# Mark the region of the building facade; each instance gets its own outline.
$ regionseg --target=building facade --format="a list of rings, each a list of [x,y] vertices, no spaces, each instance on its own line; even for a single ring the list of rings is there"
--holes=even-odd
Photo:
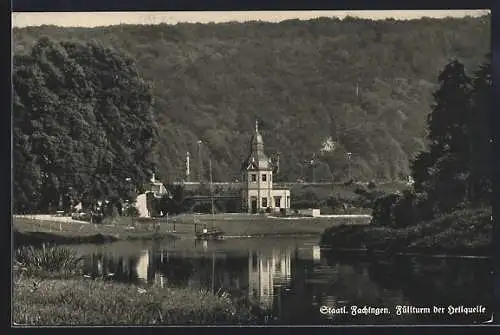
[[[242,165],[242,210],[249,213],[257,213],[263,211],[275,211],[286,210],[290,208],[290,190],[286,189],[273,188],[273,164],[264,152],[264,145],[263,140],[258,128],[258,122],[256,122],[254,135],[252,136],[249,155]]]

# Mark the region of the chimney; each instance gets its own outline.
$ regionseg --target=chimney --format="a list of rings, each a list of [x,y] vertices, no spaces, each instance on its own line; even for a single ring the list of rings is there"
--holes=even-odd
[[[188,151],[186,154],[186,181],[190,181],[190,154]]]

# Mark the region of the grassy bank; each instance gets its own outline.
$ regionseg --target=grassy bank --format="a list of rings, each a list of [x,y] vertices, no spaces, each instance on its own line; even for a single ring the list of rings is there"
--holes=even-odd
[[[74,222],[58,222],[47,220],[38,220],[23,218],[14,218],[14,228],[17,232],[15,237],[20,241],[19,245],[32,244],[38,244],[44,242],[51,242],[61,244],[84,243],[98,243],[129,239],[180,238],[194,238],[194,224],[195,220],[200,230],[205,224],[208,228],[213,225],[224,232],[226,236],[241,237],[292,236],[319,235],[332,226],[344,224],[366,224],[368,219],[322,218],[302,218],[298,219],[274,218],[261,215],[231,214],[200,215],[187,214],[165,219],[140,219],[120,218],[109,224],[93,224]],[[155,226],[159,226],[158,231]]]
[[[14,243],[14,247],[29,245],[33,245],[38,246],[44,243],[50,243],[63,245],[72,244],[98,244],[117,241],[118,239],[111,235],[104,235],[97,233],[97,234],[81,236],[70,236],[56,233],[36,232],[21,232],[16,230],[13,235]]]
[[[143,289],[137,286],[106,281],[78,279],[46,279],[33,277],[21,279],[14,285],[13,300],[13,319],[16,324],[33,325],[143,325],[166,324],[210,324],[252,322],[247,314],[238,311],[234,302],[226,295],[191,289],[150,287]],[[35,290],[33,282],[37,283]]]
[[[491,220],[491,209],[469,209],[455,212],[430,221],[406,228],[396,229],[385,227],[376,227],[344,226],[328,228],[322,236],[321,243],[335,250],[346,249],[358,249],[370,251],[395,252],[413,252],[434,254],[438,253],[457,254],[491,255],[493,224]]]
[[[62,222],[47,220],[42,220],[23,218],[14,218],[13,222],[14,234],[14,243],[16,246],[21,245],[41,245],[42,243],[67,244],[92,243],[96,244],[100,243],[113,242],[118,240],[153,239],[176,238],[174,235],[167,231],[167,227],[160,225],[158,232],[154,223],[140,223],[132,221],[128,218],[121,218],[112,222],[101,224],[93,224],[77,222]]]
[[[17,248],[15,254],[13,298],[13,322],[19,325],[129,325],[182,324],[233,324],[257,322],[259,313],[245,307],[226,293],[187,288],[151,286],[141,286],[111,281],[112,277],[90,279],[82,275],[82,260],[76,251],[63,247],[44,245],[40,247],[29,246]]]

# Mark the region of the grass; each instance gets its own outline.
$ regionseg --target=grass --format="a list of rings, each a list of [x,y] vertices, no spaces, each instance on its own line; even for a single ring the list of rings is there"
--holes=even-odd
[[[252,314],[251,308],[243,308],[226,293],[184,288],[142,287],[135,285],[106,281],[101,278],[93,279],[82,277],[80,259],[75,252],[63,247],[42,245],[41,249],[33,246],[18,248],[15,255],[13,302],[13,322],[18,325],[44,326],[67,325],[146,325],[169,324],[237,324],[258,322],[257,317]]]
[[[169,228],[162,225],[157,232],[154,222],[141,223],[130,220],[130,218],[124,218],[110,222],[105,222],[101,224],[96,224],[73,222],[62,222],[47,220],[41,220],[26,218],[14,218],[13,222],[14,230],[14,242],[16,246],[25,245],[40,245],[45,242],[60,244],[101,243],[111,242],[120,240],[176,238],[166,230]]]
[[[15,258],[17,265],[22,268],[24,275],[33,276],[33,275],[54,276],[58,276],[67,277],[80,274],[82,258],[78,256],[75,251],[67,248],[60,248],[43,243],[41,247],[27,246],[23,246],[17,249],[15,253]]]
[[[238,323],[250,321],[248,315],[238,312],[236,306],[227,294],[215,294],[206,291],[180,288],[168,288],[150,287],[143,289],[138,286],[107,281],[78,279],[39,279],[35,290],[33,284],[33,279],[24,278],[18,281],[14,288],[13,301],[13,318],[15,323],[29,325],[144,325],[167,324],[203,324]]]
[[[376,227],[344,226],[327,229],[322,236],[322,243],[334,249],[365,249],[369,251],[400,252],[437,253],[462,254],[470,254],[491,255],[492,230],[491,209],[468,209],[451,213],[430,221],[405,228],[398,229],[386,227]]]
[[[181,238],[194,238],[194,221],[198,221],[198,228],[202,229],[204,224],[209,227],[213,225],[224,232],[226,236],[241,236],[248,237],[310,235],[321,235],[325,229],[348,222],[351,224],[366,223],[366,219],[352,219],[320,218],[306,218],[291,220],[280,218],[272,218],[260,215],[232,214],[200,215],[184,214],[167,219],[163,218],[158,220],[121,218],[111,222],[96,225],[92,224],[73,222],[60,222],[30,219],[26,218],[14,218],[15,238],[17,245],[21,245],[48,242],[61,244],[80,243],[99,243],[130,239]],[[158,224],[159,230],[155,231]]]

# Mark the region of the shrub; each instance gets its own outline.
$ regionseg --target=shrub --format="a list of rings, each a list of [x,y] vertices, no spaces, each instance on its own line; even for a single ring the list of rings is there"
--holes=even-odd
[[[391,227],[395,225],[394,218],[394,207],[401,197],[397,194],[391,194],[389,195],[383,196],[379,198],[374,201],[373,210],[373,214],[372,223],[377,226],[382,226]]]
[[[197,213],[203,213],[207,214],[211,213],[211,211],[212,207],[211,202],[198,202],[200,203],[196,203],[193,207],[193,211]]]
[[[296,200],[292,199],[292,202],[291,207],[297,209],[301,209],[316,208],[320,207],[320,205],[317,201],[305,200]]]
[[[137,217],[139,216],[139,212],[137,208],[134,206],[129,206],[125,208],[124,215],[128,217]]]
[[[76,252],[70,249],[46,244],[42,244],[42,247],[24,246],[18,248],[15,253],[15,259],[24,270],[26,275],[64,276],[68,276],[80,273],[82,258],[77,256]]]

